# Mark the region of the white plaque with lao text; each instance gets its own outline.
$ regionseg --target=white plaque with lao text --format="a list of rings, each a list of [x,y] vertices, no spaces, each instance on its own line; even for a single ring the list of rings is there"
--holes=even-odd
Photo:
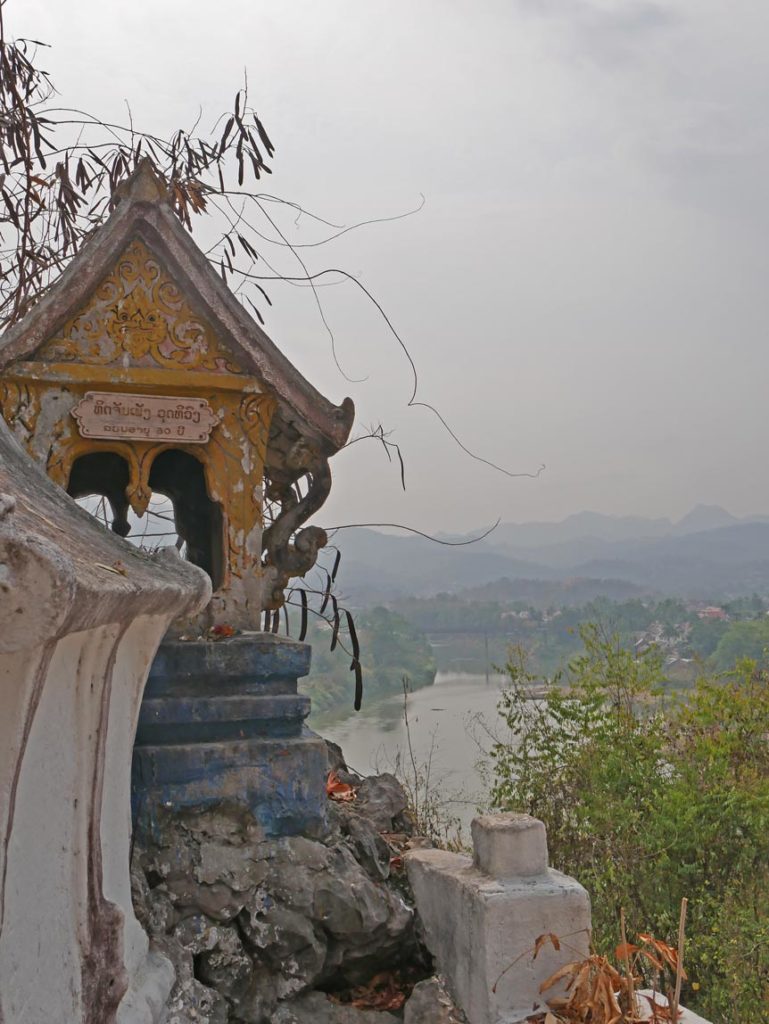
[[[81,436],[89,438],[179,442],[184,443],[206,443],[218,419],[207,401],[201,398],[97,392],[89,391],[72,410]]]

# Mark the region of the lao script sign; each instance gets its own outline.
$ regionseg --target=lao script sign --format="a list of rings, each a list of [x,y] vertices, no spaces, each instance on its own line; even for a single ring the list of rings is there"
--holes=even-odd
[[[184,443],[206,443],[218,419],[207,401],[199,398],[95,392],[89,391],[72,410],[81,436],[89,438],[158,441],[170,441]]]

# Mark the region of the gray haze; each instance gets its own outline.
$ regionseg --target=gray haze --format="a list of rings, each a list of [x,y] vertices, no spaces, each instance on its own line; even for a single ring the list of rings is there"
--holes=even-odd
[[[328,339],[308,289],[273,284],[267,329],[292,360],[332,399],[353,395],[361,424],[382,421],[404,447],[409,490],[400,494],[397,472],[374,446],[358,445],[336,457],[336,489],[321,520],[326,523],[397,520],[427,530],[465,530],[493,520],[556,519],[586,507],[608,513],[681,516],[696,502],[720,503],[738,515],[769,511],[769,474],[765,471],[767,370],[767,183],[769,179],[768,62],[769,6],[756,0],[649,3],[645,0],[393,0],[362,3],[349,0],[132,0],[11,0],[5,15],[15,34],[36,36],[54,44],[45,59],[66,104],[98,111],[103,118],[124,121],[127,97],[136,122],[161,133],[193,119],[201,102],[205,124],[230,103],[247,67],[251,96],[278,148],[267,188],[339,223],[396,214],[428,200],[418,216],[353,232],[325,249],[304,250],[311,270],[340,265],[359,275],[384,305],[419,365],[421,398],[438,405],[469,447],[517,472],[548,466],[540,479],[508,479],[464,457],[426,410],[405,408],[412,387],[407,365],[375,312],[351,285],[325,288],[321,292],[345,371],[368,381],[349,385],[333,366]],[[312,223],[283,218],[291,239],[320,237]],[[285,272],[302,272],[283,251],[274,258]]]

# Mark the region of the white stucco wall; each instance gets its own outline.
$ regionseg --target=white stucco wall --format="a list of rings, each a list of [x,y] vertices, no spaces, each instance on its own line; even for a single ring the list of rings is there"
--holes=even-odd
[[[169,964],[149,953],[147,940],[132,911],[129,876],[131,751],[144,682],[158,643],[174,617],[195,611],[211,594],[202,572],[168,555],[152,560],[110,535],[50,484],[10,439],[0,421],[0,992],[0,1024],[150,1024],[158,1019],[174,976]],[[121,572],[109,571],[119,559]]]

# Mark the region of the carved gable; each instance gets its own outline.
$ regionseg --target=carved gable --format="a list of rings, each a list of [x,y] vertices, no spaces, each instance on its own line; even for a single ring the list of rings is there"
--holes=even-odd
[[[247,313],[176,218],[154,168],[145,160],[122,190],[109,217],[25,318],[0,337],[0,413],[26,449],[71,496],[102,495],[112,514],[112,530],[127,537],[133,529],[129,509],[139,518],[149,513],[152,494],[164,494],[172,503],[177,534],[186,544],[187,556],[210,574],[215,591],[205,619],[251,629],[259,626],[261,612],[280,608],[288,581],[310,570],[327,536],[320,527],[303,525],[324,503],[332,484],[328,460],[347,440],[355,411],[350,400],[334,406],[311,386]]]
[[[211,326],[193,310],[184,295],[143,242],[135,239],[126,248],[120,258],[83,307],[35,353],[34,359],[49,363],[78,362],[93,365],[177,369],[239,373],[243,372],[219,340]]]

